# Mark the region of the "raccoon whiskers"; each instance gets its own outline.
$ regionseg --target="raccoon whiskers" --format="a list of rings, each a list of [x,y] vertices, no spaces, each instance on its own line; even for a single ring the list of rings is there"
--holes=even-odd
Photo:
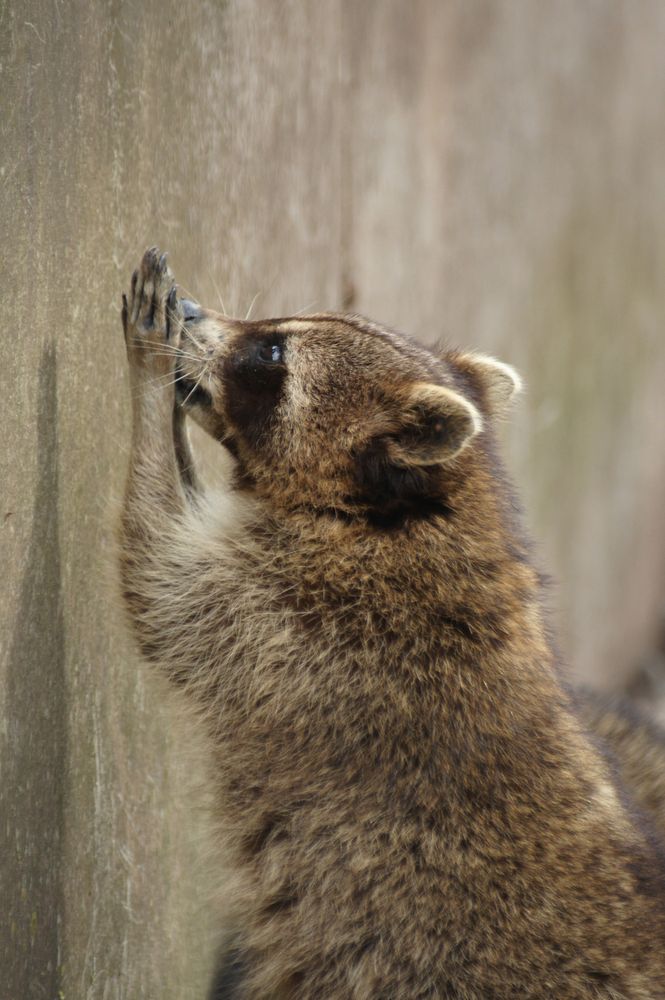
[[[167,388],[184,379],[191,379],[191,375],[186,372],[177,373],[177,369],[175,372],[171,372],[156,376],[146,381],[146,385],[149,386],[161,385],[162,388]]]
[[[318,300],[314,300],[294,313],[292,314],[295,316],[299,316],[304,313],[308,313],[313,307],[317,305]]]
[[[201,357],[185,351],[181,348],[163,343],[161,343],[156,347],[150,344],[143,343],[135,340],[134,343],[137,348],[141,350],[149,351],[153,354],[160,356],[167,356],[186,357],[198,362],[202,361]]]
[[[258,291],[254,296],[251,301],[248,309],[244,318],[245,322],[249,320],[254,307],[257,301],[261,294],[261,291]]]
[[[204,345],[192,334],[191,330],[187,330],[187,334],[189,338],[193,342],[194,346],[198,348],[201,352],[205,352],[206,349]]]
[[[171,372],[165,375],[155,377],[146,381],[140,391],[132,394],[132,398],[137,400],[143,398],[156,388],[166,389],[180,381],[190,377],[185,373],[172,378],[173,373]],[[172,381],[161,381],[170,378]]]
[[[219,300],[222,310],[222,315],[226,318],[232,318],[227,312],[225,305],[224,300],[210,268],[208,268],[208,274],[211,282]]]
[[[207,364],[203,369],[199,377],[190,391],[181,404],[184,406],[192,395],[194,394],[199,387],[203,379],[209,373]]]

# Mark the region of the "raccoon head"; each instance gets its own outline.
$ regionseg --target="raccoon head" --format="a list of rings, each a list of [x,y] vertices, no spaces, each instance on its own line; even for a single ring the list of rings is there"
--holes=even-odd
[[[443,512],[451,479],[459,471],[488,419],[501,409],[520,384],[511,368],[484,356],[449,353],[438,356],[405,337],[356,316],[326,314],[253,322],[232,320],[183,301],[184,324],[178,385],[180,401],[200,425],[230,450],[239,464],[240,482],[278,505],[355,517],[361,514],[389,524],[404,517]]]

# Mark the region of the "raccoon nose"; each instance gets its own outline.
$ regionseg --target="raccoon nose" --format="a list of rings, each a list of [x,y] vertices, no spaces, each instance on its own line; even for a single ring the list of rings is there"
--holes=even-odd
[[[183,311],[183,317],[185,322],[194,321],[201,318],[202,312],[201,306],[197,303],[187,299],[182,299],[180,304]]]

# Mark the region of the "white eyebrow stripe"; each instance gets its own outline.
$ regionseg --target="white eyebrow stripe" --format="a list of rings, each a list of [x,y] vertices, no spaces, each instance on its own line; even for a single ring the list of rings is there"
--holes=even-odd
[[[299,332],[311,329],[312,325],[319,322],[324,322],[323,320],[310,318],[311,319],[306,318],[302,320],[298,319],[287,320],[279,323],[276,327],[276,331],[282,333]]]

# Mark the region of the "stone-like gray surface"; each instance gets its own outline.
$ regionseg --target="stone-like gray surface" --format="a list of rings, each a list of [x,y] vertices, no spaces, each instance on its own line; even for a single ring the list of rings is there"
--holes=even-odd
[[[169,247],[177,277],[199,299],[243,316],[258,292],[255,315],[346,305],[417,334],[490,350],[519,365],[530,387],[506,434],[510,455],[547,562],[559,578],[566,647],[579,675],[608,683],[626,674],[657,640],[665,579],[665,422],[663,418],[665,275],[665,7],[657,0],[576,3],[401,0],[159,3],[0,1],[0,259],[6,330],[0,397],[5,446],[0,452],[0,559],[4,580],[0,627],[0,996],[74,1000],[201,997],[220,924],[213,916],[199,783],[203,769],[186,754],[187,736],[174,730],[175,712],[135,657],[113,595],[111,506],[122,489],[128,442],[128,397],[118,311],[119,293],[145,244]]]

